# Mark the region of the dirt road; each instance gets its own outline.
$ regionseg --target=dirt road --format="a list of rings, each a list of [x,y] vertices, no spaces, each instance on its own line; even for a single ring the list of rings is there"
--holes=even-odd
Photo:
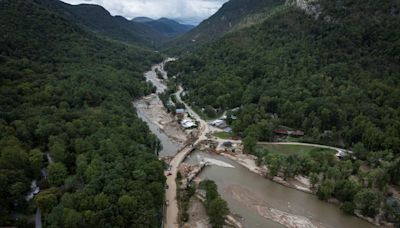
[[[171,172],[171,176],[167,176],[167,184],[169,187],[166,191],[165,195],[166,199],[169,203],[169,206],[166,207],[166,216],[165,227],[168,228],[179,227],[178,220],[178,213],[179,211],[176,196],[176,192],[177,188],[176,183],[176,178],[179,166],[183,161],[189,153],[191,153],[197,143],[207,138],[206,135],[209,131],[208,124],[195,113],[186,103],[182,101],[181,96],[180,96],[183,90],[180,86],[177,94],[177,100],[185,105],[189,114],[195,118],[199,123],[199,135],[196,141],[192,145],[188,145],[183,148],[177,153],[173,159],[170,164],[171,170],[166,172],[166,174]]]
[[[336,150],[337,152],[352,153],[352,151],[347,150],[340,148],[329,146],[317,144],[306,143],[296,142],[259,142],[256,144],[263,145],[299,145],[308,146],[312,147],[328,149]]]
[[[184,104],[188,113],[199,122],[199,134],[197,138],[193,144],[187,145],[177,152],[170,164],[171,170],[165,172],[167,179],[167,183],[168,187],[166,190],[165,195],[166,201],[169,201],[168,205],[165,210],[165,228],[175,228],[179,227],[178,216],[179,211],[178,207],[177,196],[177,189],[176,178],[178,171],[179,165],[183,162],[187,155],[191,153],[197,144],[202,141],[208,139],[207,136],[212,130],[210,125],[204,120],[188,105],[181,99],[181,95],[184,89],[179,85],[178,90],[175,94],[178,101]],[[335,150],[339,152],[347,152],[345,149],[338,148],[322,145],[304,143],[290,142],[280,142],[276,143],[268,142],[259,142],[258,144],[276,144],[299,145],[304,145],[322,148],[326,148]],[[215,140],[221,143],[224,141],[232,141],[235,143],[241,143],[241,140],[224,140],[215,138]],[[163,67],[159,67],[159,68],[164,75]],[[156,87],[162,87],[161,85]],[[160,88],[161,90],[164,88]]]

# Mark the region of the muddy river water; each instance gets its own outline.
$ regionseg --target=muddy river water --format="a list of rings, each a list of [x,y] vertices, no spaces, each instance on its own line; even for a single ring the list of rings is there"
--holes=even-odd
[[[155,124],[147,117],[143,111],[138,108],[136,108],[138,116],[144,121],[146,122],[150,129],[152,133],[156,135],[160,141],[162,146],[162,148],[159,152],[159,156],[161,157],[170,156],[174,156],[179,149],[183,147],[183,144],[177,141],[170,138]]]
[[[368,228],[374,226],[365,221],[354,216],[345,215],[338,206],[322,201],[318,200],[316,196],[283,186],[271,181],[251,172],[234,161],[221,156],[195,151],[184,162],[194,164],[199,162],[199,157],[203,157],[215,159],[229,164],[235,167],[224,167],[213,165],[206,167],[199,176],[200,179],[210,179],[215,181],[218,186],[218,190],[223,199],[227,201],[229,208],[232,212],[241,216],[244,227],[254,228],[261,227],[321,227],[344,228]],[[173,155],[182,146],[170,138],[164,133],[149,119],[142,115],[139,109],[138,114],[143,120],[147,122],[151,130],[160,140],[164,148],[159,155]],[[155,72],[153,67],[152,71],[146,73],[146,77],[150,80],[154,78]],[[159,69],[163,70],[162,65],[158,65]],[[164,89],[157,86],[160,92]]]
[[[197,151],[187,158],[185,162],[193,164],[198,162],[198,155],[202,157],[207,157],[223,161],[234,166],[236,168],[226,168],[213,165],[205,168],[203,172],[199,175],[199,179],[209,179],[214,181],[218,186],[218,190],[221,195],[227,202],[231,212],[238,214],[243,218],[242,224],[246,227],[286,227],[276,221],[283,220],[283,224],[291,224],[292,227],[305,227],[362,228],[375,227],[365,221],[354,216],[345,215],[338,206],[322,201],[318,200],[316,196],[283,186],[251,172],[234,161],[221,156]]]
[[[179,149],[183,147],[183,143],[177,140],[167,136],[167,134],[159,127],[160,126],[152,121],[154,121],[148,114],[148,108],[140,103],[147,103],[148,101],[144,102],[135,102],[135,107],[138,115],[142,120],[146,122],[150,129],[152,133],[156,135],[161,142],[162,148],[159,152],[160,157],[170,156],[174,156]],[[157,75],[156,70],[159,70],[166,79],[167,75],[164,69],[164,62],[152,67],[152,70],[145,73],[146,80],[151,82],[157,89],[156,93],[162,93],[167,88],[163,82],[158,79]],[[161,103],[160,99],[156,96],[152,99],[151,103]],[[170,61],[171,59],[165,60]],[[159,109],[155,112],[160,111]]]

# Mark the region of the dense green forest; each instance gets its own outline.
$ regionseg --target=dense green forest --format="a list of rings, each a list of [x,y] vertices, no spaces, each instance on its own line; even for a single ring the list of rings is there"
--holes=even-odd
[[[131,104],[132,99],[140,97],[153,91],[153,87],[142,79],[142,73],[152,63],[162,60],[160,56],[151,51],[104,40],[85,30],[30,0],[2,0],[0,4],[0,104],[0,226],[13,226],[24,227],[31,218],[36,206],[42,210],[45,227],[158,227],[161,221],[165,178],[163,174],[163,163],[157,160],[154,152],[159,148],[159,143],[155,136],[149,133],[148,127],[137,116]],[[27,202],[24,196],[28,193],[32,179],[38,180],[41,191],[32,201]],[[47,152],[54,161],[51,165],[46,157]]]
[[[262,120],[305,130],[310,137],[319,141],[323,140],[324,131],[330,131],[331,142],[350,146],[354,143],[361,142],[370,150],[391,149],[397,153],[400,147],[399,120],[400,93],[399,86],[399,44],[400,30],[398,25],[400,4],[396,1],[375,2],[371,1],[366,4],[356,0],[348,0],[333,5],[328,1],[321,1],[322,14],[317,20],[294,7],[286,9],[259,25],[232,33],[181,59],[168,65],[168,70],[173,74],[179,74],[179,78],[188,90],[187,101],[199,107],[211,106],[217,110],[227,110],[241,106],[238,120],[233,123],[234,129],[245,136],[251,132],[263,141],[267,139],[268,135],[260,134]]]
[[[141,23],[142,23],[148,26],[154,30],[159,32],[164,35],[168,38],[174,38],[179,36],[189,31],[195,27],[195,26],[191,25],[181,24],[173,20],[166,18],[160,18],[156,20],[150,18],[146,18],[140,17],[139,18],[135,18],[131,20],[133,21]]]
[[[305,162],[316,162],[323,167],[312,169],[313,165],[299,164],[295,173],[312,174],[319,177],[315,187],[320,189],[320,199],[335,197],[354,206],[355,194],[359,189],[355,187],[348,198],[338,196],[333,189],[340,189],[340,185],[353,185],[337,181],[355,178],[358,186],[366,191],[358,200],[360,211],[367,216],[375,216],[379,211],[362,210],[367,201],[379,206],[388,189],[388,185],[400,185],[400,179],[400,52],[400,2],[395,0],[375,1],[347,0],[341,1],[321,0],[316,2],[321,10],[319,15],[306,12],[294,6],[281,7],[272,15],[256,25],[230,33],[215,42],[206,45],[175,62],[168,64],[167,68],[171,75],[177,75],[187,92],[185,99],[188,103],[198,109],[205,108],[207,114],[215,117],[216,113],[240,107],[236,120],[230,120],[235,134],[242,136],[249,152],[258,153],[262,162],[269,164],[278,164],[278,170],[285,169],[284,162],[301,163],[298,157],[277,158],[266,151],[256,152],[255,142],[274,140],[272,130],[280,126],[304,130],[307,135],[301,140],[341,146],[353,149],[359,161],[349,161],[354,170],[336,175],[342,169],[329,157],[323,157],[317,152]],[[329,170],[331,165],[336,170]],[[378,184],[374,180],[383,181]],[[290,177],[293,170],[289,170]]]
[[[230,0],[225,3],[214,15],[200,23],[200,24],[184,35],[174,40],[168,42],[164,48],[166,52],[176,55],[185,52],[191,53],[191,49],[196,49],[206,43],[217,40],[226,34],[239,28],[246,27],[269,15],[279,7],[284,5],[285,0]]]
[[[222,228],[225,224],[225,217],[229,214],[229,210],[227,204],[227,202],[223,199],[221,197],[217,190],[217,186],[214,181],[210,180],[202,180],[204,181],[200,182],[199,187],[201,189],[205,192],[205,201],[203,202],[210,220],[210,224],[211,224],[213,228]]]
[[[167,35],[144,24],[129,20],[121,16],[113,16],[105,9],[102,6],[90,4],[85,4],[73,5],[57,0],[34,0],[39,4],[44,6],[58,13],[66,19],[94,32],[105,37],[132,44],[154,47],[158,46],[161,42],[168,38]]]

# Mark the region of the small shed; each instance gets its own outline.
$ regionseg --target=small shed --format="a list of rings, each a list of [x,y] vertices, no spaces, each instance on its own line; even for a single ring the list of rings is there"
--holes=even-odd
[[[188,119],[183,119],[181,123],[182,127],[186,129],[193,128],[197,127],[196,122],[195,124],[192,120]]]
[[[223,129],[224,131],[224,132],[228,133],[232,133],[232,128],[231,127],[227,127]]]
[[[229,141],[225,141],[227,142],[223,142],[223,144],[221,144],[225,147],[230,148],[233,146],[233,143]]]
[[[291,135],[294,136],[301,137],[305,135],[305,133],[303,131],[299,130],[295,130],[291,132]]]
[[[214,126],[218,126],[224,123],[225,123],[225,121],[220,119],[215,119],[217,120],[212,121],[210,124]]]

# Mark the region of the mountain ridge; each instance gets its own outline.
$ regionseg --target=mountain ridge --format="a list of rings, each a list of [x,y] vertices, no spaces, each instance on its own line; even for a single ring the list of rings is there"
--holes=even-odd
[[[169,37],[149,27],[144,24],[129,20],[121,16],[112,16],[103,6],[92,4],[85,4],[73,5],[57,0],[34,0],[38,3],[46,7],[59,13],[69,20],[74,22],[88,29],[105,36],[120,41],[138,45],[143,45],[149,47],[157,47]]]
[[[222,7],[214,14],[200,23],[200,24],[190,31],[182,36],[167,43],[166,50],[174,53],[178,53],[183,51],[188,50],[209,42],[214,41],[239,27],[247,27],[249,23],[244,21],[251,16],[263,13],[266,14],[278,7],[278,6],[285,5],[286,0],[230,0],[222,5]],[[262,18],[254,18],[251,20],[260,22]]]
[[[141,16],[143,17],[136,17],[131,20],[132,21],[138,22],[141,23],[148,22],[156,20],[148,17]]]
[[[179,36],[188,32],[196,26],[184,24],[182,24],[172,19],[167,18],[163,17],[158,19],[154,19],[145,17],[138,17],[140,18],[135,18],[131,20],[133,21],[145,24],[154,30],[160,33],[165,35],[170,38],[174,38]]]

